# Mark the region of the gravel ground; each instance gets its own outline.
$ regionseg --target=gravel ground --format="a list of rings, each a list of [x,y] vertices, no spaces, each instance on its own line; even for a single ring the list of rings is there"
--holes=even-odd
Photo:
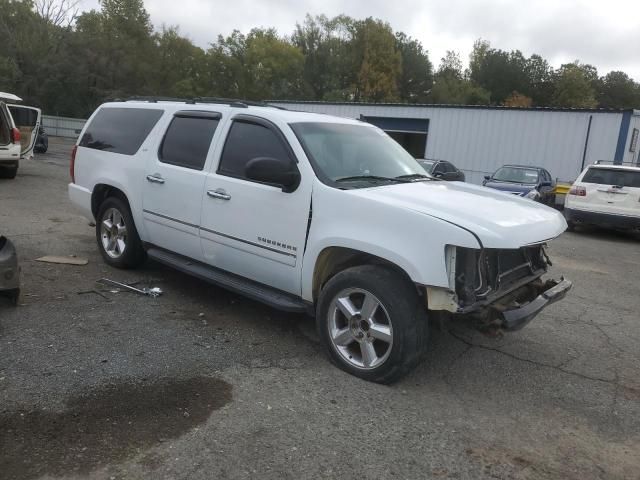
[[[640,241],[629,236],[594,231],[565,234],[551,245],[552,273],[574,279],[575,287],[565,300],[548,308],[524,330],[492,340],[459,326],[432,331],[427,359],[417,370],[392,387],[363,382],[332,367],[321,349],[311,320],[303,316],[284,314],[152,263],[137,271],[117,271],[102,264],[92,227],[72,210],[66,195],[70,144],[51,137],[50,152],[23,163],[15,180],[0,181],[0,230],[16,243],[23,266],[23,294],[18,309],[0,302],[0,477],[4,479],[66,478],[120,479],[300,478],[612,479],[639,478],[640,464]],[[104,277],[165,289],[165,296],[153,299],[96,286],[95,280]],[[75,255],[89,259],[87,266],[54,265],[33,261],[44,255]]]

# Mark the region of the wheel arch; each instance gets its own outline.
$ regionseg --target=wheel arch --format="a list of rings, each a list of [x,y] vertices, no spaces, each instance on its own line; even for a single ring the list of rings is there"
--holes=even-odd
[[[318,255],[314,264],[311,286],[312,299],[315,304],[319,296],[320,291],[325,284],[338,273],[352,267],[366,265],[377,265],[384,266],[397,272],[404,277],[411,283],[415,283],[407,271],[396,263],[377,255],[361,250],[340,246],[330,246],[323,249]]]
[[[132,209],[127,196],[121,189],[111,185],[101,183],[96,185],[93,189],[91,197],[91,211],[97,222],[97,215],[101,204],[109,197],[115,197],[120,199],[126,203],[130,210]]]

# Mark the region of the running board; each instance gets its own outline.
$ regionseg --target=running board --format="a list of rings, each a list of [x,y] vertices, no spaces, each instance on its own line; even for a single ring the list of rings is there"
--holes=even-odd
[[[184,273],[188,274],[210,283],[258,301],[277,309],[290,312],[309,313],[311,306],[298,297],[247,279],[239,276],[162,249],[152,247],[147,250],[147,254],[150,258]]]

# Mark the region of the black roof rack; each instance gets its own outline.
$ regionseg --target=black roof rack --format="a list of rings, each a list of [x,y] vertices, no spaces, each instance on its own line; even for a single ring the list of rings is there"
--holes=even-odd
[[[265,107],[274,108],[282,110],[286,110],[286,108],[273,105],[259,101],[251,101],[239,99],[216,97],[200,97],[186,98],[155,96],[133,96],[122,99],[107,99],[108,102],[144,101],[149,103],[166,102],[175,102],[189,104],[222,104],[237,108],[247,108],[251,106]]]

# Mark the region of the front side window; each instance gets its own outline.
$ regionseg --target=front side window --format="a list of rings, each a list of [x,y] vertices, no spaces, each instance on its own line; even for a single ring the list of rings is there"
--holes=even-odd
[[[219,120],[215,118],[183,116],[175,116],[168,128],[159,151],[159,158],[161,162],[196,170],[202,170],[205,164],[208,151]]]
[[[290,159],[290,155],[281,138],[271,129],[259,124],[243,121],[234,121],[228,134],[218,169],[219,174],[245,179],[245,169],[248,162],[254,158],[263,157],[269,157],[282,160]]]
[[[517,167],[502,167],[497,170],[493,176],[493,180],[508,182],[528,184],[537,184],[539,181],[539,174],[537,170]]]
[[[348,182],[365,183],[357,186],[370,186],[370,181],[402,181],[404,177],[429,178],[416,159],[385,133],[371,126],[361,125],[305,122],[291,124],[291,127],[303,146],[312,163],[317,176],[323,181],[330,184]]]
[[[138,150],[164,112],[157,109],[123,108],[102,108],[95,116],[87,127],[79,145],[83,147],[127,155],[134,155]]]
[[[640,188],[640,171],[627,170],[611,168],[590,168],[585,174],[581,182],[613,186],[614,185],[626,187],[631,187]]]

